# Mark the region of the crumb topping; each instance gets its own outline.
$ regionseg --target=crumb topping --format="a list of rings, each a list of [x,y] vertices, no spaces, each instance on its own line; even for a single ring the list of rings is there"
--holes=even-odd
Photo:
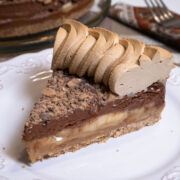
[[[85,110],[89,109],[92,114],[98,111],[99,106],[103,106],[110,101],[112,101],[117,97],[109,91],[106,87],[102,85],[96,84],[90,82],[85,79],[81,79],[74,76],[71,76],[61,71],[55,71],[52,78],[50,79],[46,88],[42,92],[42,96],[39,101],[35,104],[33,109],[27,122],[26,123],[26,127],[31,128],[34,124],[43,123],[45,126],[47,121],[50,121],[56,117],[67,117],[72,114],[76,111],[80,109],[81,110]]]

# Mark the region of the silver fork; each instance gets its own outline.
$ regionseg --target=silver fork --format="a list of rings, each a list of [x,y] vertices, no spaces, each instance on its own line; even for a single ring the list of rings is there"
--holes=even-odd
[[[156,22],[160,25],[166,28],[175,28],[180,27],[180,20],[170,11],[162,0],[145,0],[145,2],[153,17]]]

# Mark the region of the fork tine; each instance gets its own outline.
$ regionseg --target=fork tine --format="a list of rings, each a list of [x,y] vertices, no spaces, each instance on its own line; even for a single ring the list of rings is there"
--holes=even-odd
[[[159,18],[154,10],[150,5],[148,1],[149,0],[145,0],[145,2],[152,15],[154,19],[157,23],[161,23],[161,22],[160,18]]]
[[[156,4],[156,0],[154,4],[154,0],[149,0],[151,3],[152,4],[153,8],[156,13],[156,14],[159,18],[161,20],[162,23],[166,19],[164,18],[164,13],[158,9],[162,9],[158,7],[158,4]],[[156,4],[156,5],[155,4]]]
[[[167,13],[171,18],[175,16],[171,13],[171,12],[167,7],[163,1],[161,0],[159,0],[163,7],[166,11]]]
[[[164,6],[163,8],[161,2],[160,4],[158,0],[154,0],[158,8],[158,11],[162,12],[161,13],[161,18],[163,21],[166,20],[170,19],[172,17],[169,16],[164,8]]]

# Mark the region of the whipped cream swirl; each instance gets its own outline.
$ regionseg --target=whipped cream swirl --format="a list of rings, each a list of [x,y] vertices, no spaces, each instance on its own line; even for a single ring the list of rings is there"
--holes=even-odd
[[[114,93],[120,96],[122,96],[136,93],[145,89],[153,83],[159,81],[163,81],[167,79],[171,70],[174,66],[171,61],[172,54],[162,48],[154,46],[145,46],[144,43],[134,39],[125,38],[121,38],[115,33],[103,28],[97,27],[93,28],[89,28],[77,21],[69,19],[65,21],[64,25],[58,30],[54,46],[52,69],[68,69],[70,74],[75,74],[80,77],[87,75],[94,78],[95,83],[102,83],[108,87]]]

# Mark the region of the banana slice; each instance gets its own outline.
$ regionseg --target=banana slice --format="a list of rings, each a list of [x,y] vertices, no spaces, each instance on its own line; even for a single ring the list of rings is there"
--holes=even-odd
[[[81,62],[91,49],[94,45],[96,41],[96,40],[93,36],[89,35],[86,39],[81,45],[76,53],[69,66],[69,73],[72,74],[76,74],[77,70],[78,72],[79,66]]]
[[[140,56],[138,64],[134,64],[130,63],[126,64],[121,64],[114,68],[114,69],[109,79],[109,87],[112,91],[120,96],[122,96],[136,93],[146,89],[149,86],[155,82],[160,81],[162,81],[168,78],[171,69],[174,67],[171,61],[172,55],[167,51],[161,48],[153,47],[146,47],[144,51],[145,53]],[[146,77],[145,79],[143,78]]]
[[[94,48],[92,52],[90,53],[88,58],[86,58],[88,59],[86,60],[90,62],[90,64],[88,68],[88,76],[94,76],[95,72],[95,71],[100,60],[104,55],[105,52],[111,47],[117,44],[119,40],[119,36],[117,34],[107,30],[103,28],[98,28],[98,27],[96,28],[92,28],[92,31],[95,32],[99,33],[103,35],[106,41],[103,45],[103,43],[100,44],[101,48],[97,46],[95,47]]]
[[[124,52],[125,49],[124,48],[121,44],[116,44],[116,45],[110,48],[104,55],[100,60],[100,61],[96,69],[94,76],[94,81],[97,83],[101,83],[103,78],[103,76],[105,72],[112,64],[113,63],[118,59],[121,57]]]

